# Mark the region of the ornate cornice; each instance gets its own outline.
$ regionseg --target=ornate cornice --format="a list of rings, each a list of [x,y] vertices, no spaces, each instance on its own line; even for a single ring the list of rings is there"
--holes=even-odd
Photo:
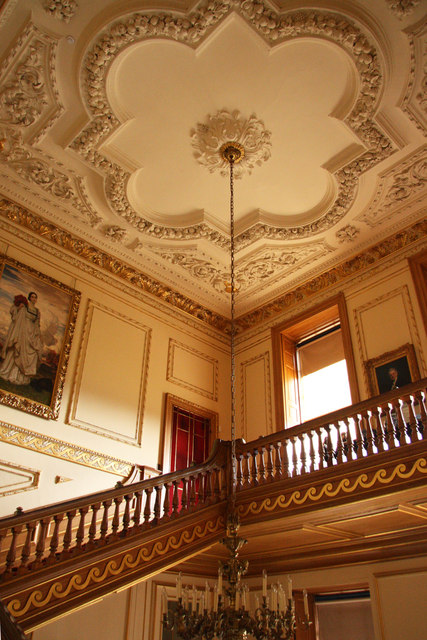
[[[308,298],[352,277],[401,249],[427,236],[427,219],[399,232],[385,240],[354,256],[348,260],[306,282],[269,303],[237,319],[237,324],[240,331],[255,327],[278,314],[299,304]]]
[[[57,439],[16,426],[4,422],[0,422],[0,441],[60,459],[123,477],[128,477],[134,468],[134,464],[106,455]]]
[[[64,250],[68,251],[91,264],[96,268],[101,268],[140,290],[150,294],[212,327],[221,331],[229,332],[229,321],[224,317],[202,306],[178,292],[149,277],[142,272],[98,249],[89,243],[50,223],[21,206],[4,198],[0,198],[0,216],[27,229]],[[238,330],[242,331],[253,327],[314,295],[353,276],[399,250],[427,236],[427,221],[421,221],[408,228],[398,232],[385,240],[301,285],[265,305],[237,319]]]
[[[52,224],[21,206],[5,198],[0,197],[0,216],[31,231],[65,250],[110,273],[143,291],[151,294],[165,302],[220,330],[225,330],[229,324],[227,319],[213,312],[180,293],[151,278],[140,271],[126,264],[120,260],[98,249],[89,243]]]
[[[212,2],[203,0],[185,17],[171,13],[137,12],[117,19],[100,32],[84,59],[82,83],[85,91],[86,106],[91,116],[89,124],[72,142],[71,147],[105,176],[107,197],[113,210],[129,224],[145,235],[176,240],[206,238],[212,243],[224,246],[227,239],[204,223],[176,229],[152,223],[137,213],[128,203],[125,187],[131,175],[98,152],[100,144],[120,125],[110,106],[106,93],[106,77],[111,63],[126,47],[149,38],[168,38],[196,48],[230,11],[237,11],[270,45],[300,37],[313,37],[325,39],[342,48],[352,60],[359,75],[360,90],[353,109],[345,121],[365,146],[366,152],[336,172],[335,176],[338,187],[338,194],[331,209],[316,221],[295,227],[281,227],[260,223],[236,237],[236,248],[240,249],[260,239],[290,240],[305,238],[329,229],[343,217],[353,201],[359,176],[393,153],[392,143],[375,124],[373,119],[382,81],[382,73],[376,48],[368,36],[353,22],[341,15],[326,11],[303,9],[277,13],[266,3],[231,0]]]

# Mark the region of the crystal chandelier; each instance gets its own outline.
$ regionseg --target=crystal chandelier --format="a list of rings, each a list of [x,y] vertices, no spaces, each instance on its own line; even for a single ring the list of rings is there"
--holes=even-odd
[[[295,636],[295,614],[291,580],[288,577],[286,589],[280,584],[271,586],[269,598],[267,587],[267,573],[263,571],[262,590],[262,601],[256,596],[256,604],[252,614],[248,608],[248,587],[241,582],[241,577],[247,572],[248,562],[238,558],[239,551],[247,541],[238,536],[240,524],[235,507],[237,479],[235,416],[235,295],[236,291],[234,258],[235,254],[234,213],[234,165],[244,157],[244,149],[238,142],[226,142],[219,150],[223,160],[230,165],[230,283],[226,283],[226,289],[231,296],[231,493],[229,500],[226,537],[220,541],[229,551],[229,559],[224,563],[219,562],[218,580],[212,594],[208,582],[203,593],[198,591],[193,587],[191,598],[188,589],[183,590],[181,573],[177,581],[177,607],[172,611],[167,610],[167,598],[165,590],[163,596],[164,601],[163,628],[174,631],[179,639],[186,640],[248,640],[252,638],[259,640],[293,640]],[[305,626],[309,625],[307,597],[304,591]],[[223,579],[228,583],[223,588]]]

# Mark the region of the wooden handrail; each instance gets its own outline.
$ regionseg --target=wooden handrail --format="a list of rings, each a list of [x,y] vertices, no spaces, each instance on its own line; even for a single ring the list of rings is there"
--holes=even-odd
[[[98,492],[78,498],[23,512],[18,510],[14,515],[0,519],[0,542],[7,539],[7,547],[3,555],[5,563],[4,579],[81,554],[118,539],[169,521],[197,509],[214,504],[226,498],[229,468],[228,464],[229,446],[218,440],[214,445],[211,455],[206,462],[192,467],[110,490]]]
[[[242,490],[275,480],[301,475],[367,457],[421,440],[427,439],[427,415],[426,411],[427,391],[427,377],[401,388],[368,399],[293,427],[276,432],[247,443],[240,440],[236,443],[237,467],[237,490]]]
[[[2,579],[8,579],[26,572],[78,556],[107,544],[170,521],[199,509],[224,501],[231,493],[230,459],[231,449],[229,442],[216,441],[209,459],[203,464],[128,485],[16,514],[0,520],[0,541],[7,542],[2,555],[5,565]],[[237,465],[237,492],[272,482],[279,481],[345,464],[354,460],[369,459],[380,453],[427,439],[426,378],[409,385],[309,421],[303,424],[268,435],[249,443],[238,441],[236,445]]]

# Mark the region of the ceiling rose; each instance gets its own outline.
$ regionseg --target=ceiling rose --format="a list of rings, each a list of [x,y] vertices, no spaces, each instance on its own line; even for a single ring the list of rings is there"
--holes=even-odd
[[[191,129],[191,138],[195,157],[201,165],[205,167],[211,172],[220,171],[221,175],[228,175],[228,163],[220,152],[221,148],[225,143],[236,142],[244,148],[244,156],[236,167],[234,177],[239,179],[245,173],[251,174],[255,166],[259,166],[271,157],[271,132],[266,129],[263,122],[253,114],[248,118],[244,118],[237,109],[231,112],[224,109],[213,115],[207,115],[205,123],[198,123],[195,129]]]

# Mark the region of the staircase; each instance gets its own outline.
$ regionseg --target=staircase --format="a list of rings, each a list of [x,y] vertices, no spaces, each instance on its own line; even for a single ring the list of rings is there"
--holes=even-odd
[[[227,500],[231,491],[231,443],[218,441],[206,463],[188,469],[23,513],[0,519],[1,563],[0,597],[13,617],[27,630],[113,591],[154,575],[187,560],[212,546],[224,535]],[[249,443],[236,442],[237,471],[236,504],[242,526],[285,517],[291,514],[343,504],[425,485],[427,474],[427,417],[426,408],[427,378],[407,386]]]

